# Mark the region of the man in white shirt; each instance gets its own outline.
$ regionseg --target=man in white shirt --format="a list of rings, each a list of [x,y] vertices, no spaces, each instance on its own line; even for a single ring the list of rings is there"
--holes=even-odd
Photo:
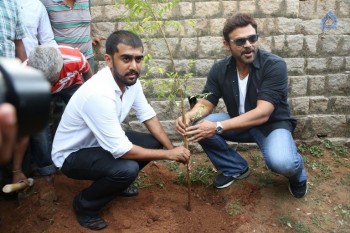
[[[29,56],[30,52],[37,46],[40,45],[57,46],[55,39],[54,41],[54,36],[51,25],[45,6],[38,0],[17,0],[19,10],[21,19],[23,24],[24,24],[27,35],[23,40],[27,56]]]
[[[139,172],[149,161],[167,159],[187,164],[189,160],[190,151],[183,147],[174,147],[163,129],[155,112],[145,98],[141,84],[138,79],[143,58],[143,45],[141,39],[132,32],[121,30],[111,34],[106,42],[106,50],[105,59],[107,66],[96,74],[81,86],[72,97],[67,105],[55,135],[53,144],[52,157],[55,164],[65,175],[73,179],[90,180],[94,181],[91,185],[82,191],[74,198],[73,207],[79,223],[83,226],[92,230],[104,229],[107,225],[98,212],[117,195],[133,196],[138,194],[138,189],[131,185],[137,177]],[[130,131],[124,131],[121,125],[131,109],[135,109],[138,120],[144,123],[151,134]]]

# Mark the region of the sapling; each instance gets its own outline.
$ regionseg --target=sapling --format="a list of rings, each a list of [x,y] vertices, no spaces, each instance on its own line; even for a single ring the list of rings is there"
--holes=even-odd
[[[180,99],[179,106],[183,121],[185,122],[185,114],[186,110],[185,108],[186,104],[185,104],[187,84],[187,80],[192,77],[192,73],[188,72],[184,74],[180,75],[176,67],[174,57],[166,36],[165,29],[167,27],[180,28],[181,24],[177,22],[169,20],[165,21],[163,19],[165,14],[175,7],[179,0],[164,1],[144,0],[125,0],[121,3],[129,10],[119,18],[123,21],[127,23],[131,31],[147,35],[151,35],[155,33],[159,33],[165,44],[171,65],[170,66],[170,71],[164,72],[163,68],[156,68],[149,66],[147,68],[147,75],[152,74],[152,72],[157,71],[161,74],[165,74],[168,79],[172,80],[172,82],[162,82],[163,88],[157,90],[172,90],[168,95],[170,100],[174,101],[177,96]],[[187,179],[188,195],[187,210],[192,210],[191,199],[190,163],[190,161],[186,166]],[[187,136],[183,135],[183,141],[184,147],[189,148]],[[152,59],[152,55],[145,55],[148,61]],[[189,20],[187,23],[194,26],[193,22]],[[190,65],[194,65],[194,62],[190,60]]]

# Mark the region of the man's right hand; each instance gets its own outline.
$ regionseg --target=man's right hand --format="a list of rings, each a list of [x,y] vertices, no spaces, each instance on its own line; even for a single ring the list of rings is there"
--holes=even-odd
[[[179,146],[172,149],[168,150],[169,154],[169,159],[172,160],[183,163],[183,164],[187,164],[189,162],[190,158],[190,151],[183,146]]]

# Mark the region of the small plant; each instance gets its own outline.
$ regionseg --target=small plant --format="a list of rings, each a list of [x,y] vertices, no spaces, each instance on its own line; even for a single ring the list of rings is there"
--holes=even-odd
[[[331,152],[332,156],[338,157],[336,156],[343,156],[348,154],[348,147],[344,146],[336,146],[332,144],[334,143],[330,142],[332,141],[326,140],[324,142],[324,147],[327,149],[333,151]]]
[[[239,200],[236,200],[226,206],[226,212],[231,216],[232,216],[236,215],[240,213],[241,207]]]
[[[296,233],[309,233],[311,232],[310,229],[301,222],[300,221],[296,222],[294,220],[287,216],[283,216],[278,219],[281,225],[284,225],[289,227],[290,228],[294,228]]]
[[[329,140],[327,138],[326,141],[325,139],[323,143],[325,148],[329,150],[332,150],[334,147],[333,143]]]
[[[250,152],[249,155],[252,161],[252,165],[250,166],[257,168],[258,168],[260,164],[261,158],[260,154],[259,154],[255,152]]]
[[[295,231],[298,233],[309,233],[311,232],[309,228],[310,227],[308,227],[303,223],[299,221],[296,223],[295,224]]]
[[[278,220],[281,225],[290,227],[291,228],[292,228],[293,220],[287,216],[281,216]]]
[[[342,205],[343,204],[339,204],[333,208],[334,211],[338,213],[341,218],[339,221],[339,222],[341,225],[345,222],[349,222],[350,220],[350,206]]]
[[[312,170],[319,171],[324,175],[322,176],[329,177],[331,173],[331,169],[330,165],[327,164],[319,161],[314,160],[316,161],[313,161],[309,163],[308,162],[308,166],[312,168]]]
[[[263,173],[259,178],[259,185],[262,187],[271,187],[275,185],[275,183],[273,179],[271,178],[271,174],[269,173]]]
[[[322,223],[325,222],[325,218],[323,216],[313,215],[311,219],[312,219],[312,223],[317,226],[317,227],[322,228]]]
[[[307,145],[306,145],[303,143],[299,145],[298,148],[299,153],[304,154],[308,152],[308,148]]]
[[[208,165],[203,165],[196,167],[191,170],[190,177],[191,183],[200,185],[204,185],[206,186],[211,185],[212,181],[217,174],[216,173],[212,166]],[[178,182],[181,184],[186,184],[187,182],[186,173],[183,171],[182,171],[178,173]]]
[[[164,161],[164,162],[171,172],[172,171],[177,171],[179,168],[179,163],[175,161],[166,161],[168,160]]]
[[[148,175],[143,171],[141,171],[139,175],[135,181],[134,180],[134,185],[139,188],[145,188],[151,186],[152,186],[152,184],[148,182],[146,182]]]
[[[314,145],[310,147],[309,150],[310,154],[313,156],[318,158],[324,155],[322,147],[318,145]]]

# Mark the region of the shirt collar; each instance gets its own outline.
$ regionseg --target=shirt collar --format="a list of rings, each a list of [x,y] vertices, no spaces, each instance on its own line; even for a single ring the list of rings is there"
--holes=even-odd
[[[120,94],[121,96],[122,92],[114,79],[112,72],[110,68],[110,67],[107,66],[103,69],[105,69],[104,72],[106,72],[106,77],[108,77],[108,79],[110,83],[110,84],[114,89],[119,96]]]

